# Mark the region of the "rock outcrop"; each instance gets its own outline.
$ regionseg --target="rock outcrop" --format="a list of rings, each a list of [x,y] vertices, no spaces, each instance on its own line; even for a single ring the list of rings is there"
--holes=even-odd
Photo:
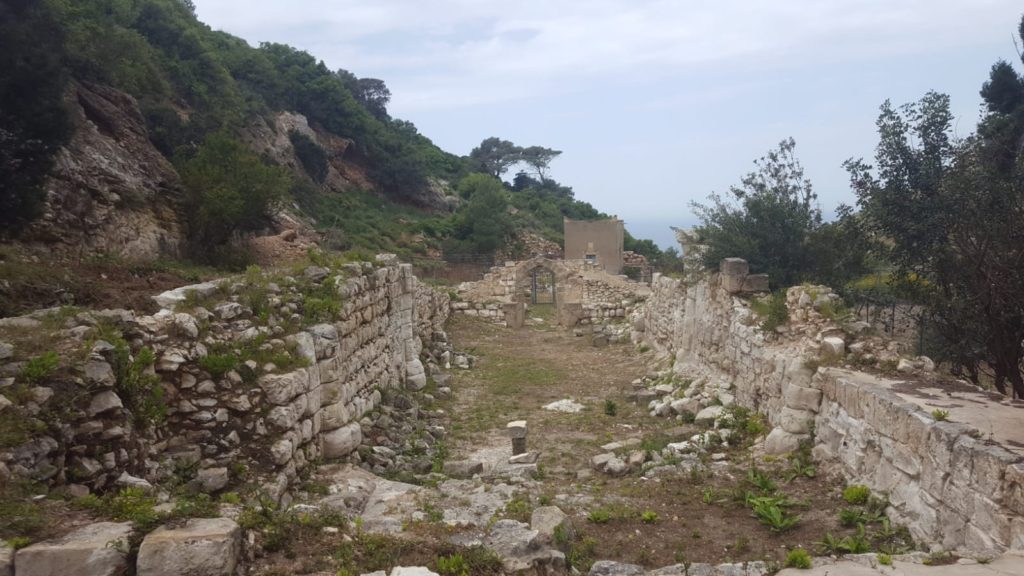
[[[71,255],[82,256],[97,253],[106,253],[134,259],[150,259],[179,253],[184,234],[177,217],[176,203],[179,199],[179,177],[170,163],[150,142],[144,119],[134,98],[116,89],[94,84],[72,83],[64,100],[75,124],[75,132],[69,143],[58,153],[53,171],[45,184],[46,198],[44,213],[22,236],[26,242],[44,244]]]

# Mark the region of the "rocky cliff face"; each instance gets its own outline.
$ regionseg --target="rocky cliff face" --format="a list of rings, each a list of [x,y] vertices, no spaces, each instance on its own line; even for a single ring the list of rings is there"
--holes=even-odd
[[[46,204],[44,214],[29,229],[23,237],[27,242],[44,244],[59,252],[75,255],[106,253],[135,258],[149,258],[178,253],[184,235],[174,207],[179,194],[179,178],[171,164],[150,142],[143,117],[134,98],[115,89],[93,84],[73,84],[66,95],[66,106],[75,123],[75,133],[69,144],[59,152],[52,175],[46,183]]]
[[[250,124],[242,135],[245,142],[257,153],[270,158],[275,162],[298,174],[304,173],[289,137],[290,131],[296,131],[308,137],[319,145],[326,152],[328,160],[328,173],[323,184],[331,192],[341,192],[354,188],[371,190],[376,188],[359,165],[361,158],[353,141],[310,126],[306,117],[301,114],[284,111],[275,116],[272,124],[261,118],[257,118]]]

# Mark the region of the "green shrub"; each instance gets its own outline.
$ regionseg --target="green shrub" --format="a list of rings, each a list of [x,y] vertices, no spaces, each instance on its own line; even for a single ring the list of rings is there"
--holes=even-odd
[[[616,402],[610,399],[606,399],[604,403],[604,414],[611,416],[617,416],[617,406]]]
[[[880,553],[877,555],[878,561],[881,565],[892,566],[893,562],[893,559],[891,555],[884,553]]]
[[[948,410],[936,409],[931,412],[932,417],[937,421],[941,422],[942,421],[947,421],[949,417],[950,413]]]
[[[785,567],[789,568],[806,569],[810,569],[812,566],[812,561],[808,552],[802,548],[798,548],[788,551],[785,562]]]
[[[292,129],[288,134],[290,140],[294,148],[297,157],[305,170],[310,177],[317,182],[322,183],[327,177],[329,168],[327,154],[316,142],[305,134]]]
[[[219,379],[229,372],[233,370],[238,366],[239,362],[237,357],[230,353],[222,354],[211,353],[199,359],[199,367],[209,373],[215,379]]]
[[[156,499],[141,488],[129,487],[101,498],[91,494],[76,500],[76,505],[102,515],[116,521],[131,521],[136,528],[144,532],[148,531],[157,525],[164,517],[154,509],[157,503]]]
[[[221,503],[226,504],[237,505],[242,503],[241,498],[238,493],[234,492],[225,492],[220,495],[219,500]]]
[[[594,510],[589,513],[587,519],[591,522],[598,524],[603,524],[608,523],[611,519],[611,514],[608,510],[599,508]]]
[[[641,514],[641,520],[643,523],[650,524],[657,522],[658,517],[657,513],[651,510],[644,510]]]
[[[243,144],[224,131],[209,134],[190,157],[181,152],[174,159],[185,190],[184,205],[194,257],[209,260],[211,247],[225,245],[234,233],[256,230],[265,226],[289,189],[291,180],[287,172],[282,168],[265,164]]]
[[[179,497],[172,512],[172,516],[180,518],[212,518],[219,517],[219,507],[216,501],[211,498],[209,494],[200,493],[192,495]]]
[[[760,522],[769,528],[772,532],[782,532],[792,529],[800,521],[801,517],[797,515],[792,515],[787,512],[784,507],[786,503],[784,499],[768,497],[761,497],[759,498],[752,498],[750,504],[752,508],[753,514]]]
[[[464,557],[460,554],[456,554],[449,556],[442,556],[437,558],[436,562],[436,566],[439,573],[445,576],[468,576],[470,572],[470,568]]]
[[[60,359],[56,352],[48,351],[27,361],[19,373],[18,379],[21,383],[33,385],[42,381],[52,374],[59,367]]]
[[[843,499],[848,503],[854,505],[862,505],[868,502],[871,495],[870,489],[864,485],[852,485],[845,488],[842,495]]]
[[[133,415],[136,425],[142,429],[162,422],[166,416],[167,408],[164,389],[159,385],[159,377],[146,371],[155,361],[155,355],[150,348],[142,347],[133,358],[128,343],[118,334],[113,340],[114,348],[111,364],[115,375],[115,389]]]
[[[786,291],[780,290],[763,299],[755,299],[751,301],[751,309],[761,320],[760,327],[763,332],[772,333],[779,327],[786,325],[789,320],[789,311],[786,302]]]

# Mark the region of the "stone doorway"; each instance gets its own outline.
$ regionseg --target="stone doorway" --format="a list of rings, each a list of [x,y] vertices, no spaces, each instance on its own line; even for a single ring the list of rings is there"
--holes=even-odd
[[[530,276],[531,298],[530,303],[534,305],[543,304],[556,305],[556,281],[554,272],[544,267],[539,266],[530,271]]]

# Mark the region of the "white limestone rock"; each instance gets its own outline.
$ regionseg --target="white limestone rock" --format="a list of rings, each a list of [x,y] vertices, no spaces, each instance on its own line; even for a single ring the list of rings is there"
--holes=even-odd
[[[845,341],[841,338],[837,336],[830,336],[822,339],[821,346],[821,352],[826,355],[831,356],[842,356],[845,352]]]
[[[701,410],[695,417],[695,423],[700,424],[709,424],[714,422],[724,414],[725,408],[719,405],[709,406]]]
[[[117,394],[110,390],[106,390],[97,394],[91,399],[87,412],[90,417],[94,417],[112,410],[123,408],[123,403]]]
[[[241,529],[235,521],[227,518],[210,518],[206,519],[190,519],[182,527],[171,529],[161,527],[147,535],[140,546],[137,563],[137,576],[234,576],[241,549]]]
[[[41,542],[19,550],[15,556],[15,573],[19,576],[48,576],[78,574],[88,574],[92,576],[119,576],[128,570],[127,554],[132,530],[131,522],[114,523],[110,522],[102,522],[84,526],[58,539]]]
[[[339,458],[347,455],[359,447],[362,441],[362,432],[359,423],[351,423],[347,425],[323,435],[323,445],[324,457],[328,459]]]

